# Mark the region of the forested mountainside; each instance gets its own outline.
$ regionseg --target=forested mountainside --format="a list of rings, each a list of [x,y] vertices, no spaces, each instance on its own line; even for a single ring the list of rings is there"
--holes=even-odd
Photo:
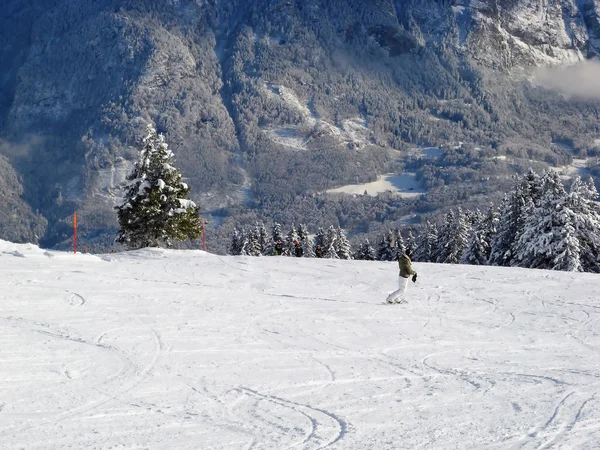
[[[81,238],[92,248],[109,249],[116,232],[115,200],[121,193],[119,186],[137,158],[146,122],[152,121],[165,136],[216,240],[213,250],[221,251],[236,223],[263,220],[290,223],[306,222],[311,227],[340,225],[352,234],[374,232],[381,226],[460,205],[486,204],[510,187],[512,174],[546,165],[559,166],[600,153],[599,94],[580,89],[575,98],[549,88],[561,88],[561,77],[543,85],[536,68],[564,66],[595,58],[600,51],[600,0],[453,0],[195,0],[102,0],[8,0],[0,11],[0,154],[1,239],[34,241],[50,247],[63,247],[69,244],[72,212],[78,211]],[[328,194],[327,189],[373,181],[380,174],[414,171],[426,194],[411,197]],[[590,159],[588,171],[597,174],[597,163]],[[592,62],[580,70],[598,70]]]

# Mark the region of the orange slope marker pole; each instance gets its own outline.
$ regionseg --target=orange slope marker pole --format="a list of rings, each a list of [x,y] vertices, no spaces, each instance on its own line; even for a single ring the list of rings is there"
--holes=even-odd
[[[73,250],[75,254],[77,251],[77,215],[78,214],[74,213],[73,220]]]

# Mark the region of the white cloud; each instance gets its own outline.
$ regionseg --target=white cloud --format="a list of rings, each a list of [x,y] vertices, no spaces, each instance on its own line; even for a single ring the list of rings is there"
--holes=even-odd
[[[600,62],[596,60],[590,60],[570,66],[558,68],[541,68],[536,73],[536,78],[539,83],[547,88],[561,93],[571,97],[593,100],[600,100]]]

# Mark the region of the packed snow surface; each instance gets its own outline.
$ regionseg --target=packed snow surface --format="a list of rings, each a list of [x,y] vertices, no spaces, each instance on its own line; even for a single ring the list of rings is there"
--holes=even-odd
[[[8,448],[299,449],[467,449],[600,448],[600,276],[507,268],[414,264],[420,278],[409,286],[408,304],[386,305],[381,302],[396,285],[396,263],[303,259],[279,257],[221,257],[198,251],[145,250],[102,256],[47,252],[30,245],[17,245],[0,241],[0,447]]]

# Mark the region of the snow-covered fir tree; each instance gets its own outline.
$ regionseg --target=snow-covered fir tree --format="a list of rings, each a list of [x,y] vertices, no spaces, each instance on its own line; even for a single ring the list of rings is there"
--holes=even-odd
[[[477,210],[468,210],[464,213],[465,219],[469,227],[473,228],[475,225],[479,224],[482,220],[483,216],[480,210],[476,209]]]
[[[514,264],[512,262],[519,235],[523,232],[526,218],[539,199],[540,193],[542,189],[540,178],[531,171],[527,175],[527,176],[516,181],[513,191],[505,196],[500,208],[500,218],[497,227],[497,231],[492,240],[490,252],[489,264],[499,266],[509,266]]]
[[[545,175],[541,177],[530,169],[526,175],[516,181],[512,192],[506,195],[501,205],[497,230],[492,239],[489,262],[490,265],[505,266],[515,265],[512,261],[519,236],[523,233],[527,217],[540,200],[543,189],[543,179]]]
[[[190,190],[187,184],[183,182],[181,174],[175,166],[175,159],[162,134],[158,134],[152,125],[148,125],[139,159],[127,179],[123,201],[116,207],[120,229],[116,238],[116,242],[123,244],[129,249],[170,245],[172,240],[196,239],[201,235],[199,208],[188,197]]]
[[[436,245],[438,238],[438,230],[436,224],[427,220],[424,229],[423,228],[417,240],[414,257],[414,261],[425,262],[432,262],[436,260]]]
[[[489,258],[489,253],[491,250],[491,246],[493,237],[497,233],[497,229],[499,221],[499,215],[496,208],[493,204],[490,204],[486,215],[484,219],[484,226],[486,233],[486,241],[488,244],[488,260]]]
[[[228,250],[229,254],[234,255],[240,255],[244,246],[244,242],[242,233],[239,229],[235,228],[232,234],[231,242]]]
[[[449,210],[446,214],[438,230],[438,234],[436,244],[436,251],[435,258],[434,262],[443,262],[446,257],[446,247],[450,239],[451,234],[454,232],[455,214],[453,210]]]
[[[500,208],[499,219],[496,233],[493,235],[490,251],[490,256],[488,260],[488,265],[499,266],[508,266],[512,257],[512,253],[511,249],[516,237],[517,225],[516,219],[513,214],[513,198],[514,194],[505,194]]]
[[[415,252],[417,247],[415,237],[414,237],[412,229],[409,229],[406,240],[405,241],[405,247],[406,249],[410,249],[414,252]]]
[[[246,251],[249,256],[261,256],[262,248],[260,241],[260,230],[258,226],[257,226],[249,230],[247,237],[247,246]]]
[[[438,236],[438,241],[437,245],[439,252],[437,259],[437,263],[444,263],[455,264],[459,262],[463,253],[467,246],[470,230],[470,226],[465,215],[459,207],[456,213],[451,210],[446,216],[446,220]]]
[[[470,217],[477,219],[472,222],[472,231],[469,238],[467,246],[461,257],[461,263],[465,264],[480,265],[486,265],[489,258],[490,248],[490,231],[488,228],[488,217],[482,215],[478,210]]]
[[[336,251],[339,259],[348,260],[352,259],[352,254],[350,242],[349,242],[342,229],[339,226],[336,232]]]
[[[472,231],[472,227],[470,223],[465,219],[467,218],[460,207],[457,209],[456,220],[457,218],[456,229],[456,233],[453,235],[454,239],[453,244],[455,248],[455,252],[456,256],[451,258],[453,262],[454,261],[459,262],[462,255],[467,246],[470,235]]]
[[[314,238],[314,243],[315,247],[319,245],[323,248],[327,247],[326,246],[326,235],[324,230],[320,227],[317,231]]]
[[[375,249],[371,246],[367,238],[359,247],[354,257],[356,260],[360,260],[375,261],[376,257]]]
[[[520,187],[523,197],[531,199],[531,202],[535,205],[538,203],[543,193],[543,177],[534,172],[531,167],[520,182]]]
[[[283,241],[283,236],[281,226],[279,223],[275,222],[272,227],[271,230],[271,236],[274,243],[278,241],[284,242]]]
[[[580,245],[580,259],[583,270],[587,272],[600,272],[600,205],[597,200],[598,198],[598,193],[591,177],[586,183],[582,182],[581,178],[577,177],[572,183],[569,195],[569,205],[575,214],[573,222],[575,233]]]
[[[332,226],[328,229],[324,240],[325,246],[325,252],[324,257],[331,259],[339,259],[338,253],[337,238],[337,233],[336,229]]]
[[[576,231],[572,220],[570,221],[566,221],[565,225],[561,231],[561,240],[557,248],[558,254],[554,257],[552,269],[555,270],[575,272],[581,272],[584,270],[582,266],[580,257],[581,253],[580,243],[576,235]]]
[[[298,236],[300,240],[303,251],[303,256],[309,258],[314,258],[315,256],[313,244],[311,241],[306,224],[300,224],[298,231]]]
[[[520,234],[514,248],[514,258],[512,264],[522,267],[545,269],[573,271],[582,271],[580,256],[581,250],[574,225],[575,213],[571,208],[568,196],[558,174],[552,171],[544,173],[543,182],[543,193],[537,205],[532,208],[525,220],[523,230]]]
[[[501,266],[518,265],[518,262],[514,261],[514,256],[517,251],[518,241],[525,228],[525,222],[535,207],[539,204],[545,188],[545,181],[551,171],[550,169],[540,176],[531,169],[521,178],[517,180],[515,187],[511,196],[511,211],[506,218],[508,221],[508,233],[506,237],[508,248],[504,254],[503,260]]]
[[[299,242],[300,241],[304,240],[308,235],[308,232],[306,224],[301,223],[298,227],[297,232]]]
[[[476,227],[471,235],[466,249],[461,258],[461,264],[486,265],[488,260],[487,256],[489,249],[485,240],[484,230],[481,228],[476,226]]]
[[[249,256],[249,236],[246,229],[242,227],[241,229],[235,228],[233,232],[231,242],[228,251],[229,254],[234,255],[240,255]]]
[[[286,247],[284,250],[284,255],[289,256],[295,256],[295,245],[296,241],[299,241],[299,237],[296,229],[294,225],[292,225],[292,226],[288,233],[286,240]]]
[[[265,226],[264,223],[257,224],[258,231],[260,250],[262,255],[270,255],[272,252],[272,248],[271,250],[269,235]]]
[[[265,254],[270,255],[275,255],[275,245],[279,240],[283,245],[285,240],[284,239],[282,233],[281,225],[279,223],[275,222],[271,228],[271,237],[272,241],[268,245]]]
[[[381,236],[378,246],[377,251],[377,257],[376,255],[378,261],[392,261],[396,258],[397,254],[394,248],[394,235],[392,230],[388,230],[385,234]]]
[[[400,228],[395,228],[394,235],[393,260],[399,260],[400,256],[404,254],[406,249],[405,243]]]
[[[241,242],[240,253],[238,253],[242,256],[250,256],[250,236],[248,232],[245,228],[242,228],[241,233]]]
[[[512,216],[515,220],[514,227],[514,237],[508,254],[508,265],[516,265],[517,263],[512,260],[515,254],[519,236],[524,232],[526,220],[532,212],[534,208],[540,201],[540,190],[543,190],[543,186],[538,186],[539,183],[543,183],[547,173],[544,174],[540,179],[530,170],[527,175],[520,180],[515,188],[515,193],[513,199],[513,211]]]

